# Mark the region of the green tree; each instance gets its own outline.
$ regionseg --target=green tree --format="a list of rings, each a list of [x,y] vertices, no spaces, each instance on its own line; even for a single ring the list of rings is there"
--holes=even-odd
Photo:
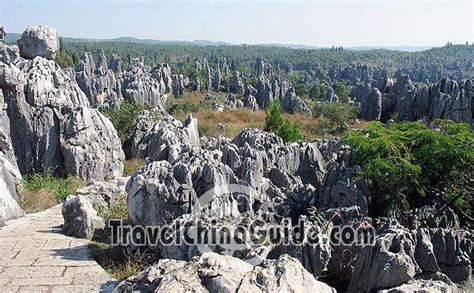
[[[379,122],[373,122],[360,131],[354,131],[349,133],[346,140],[353,150],[353,160],[363,168],[362,176],[370,181],[370,188],[375,198],[374,210],[376,214],[389,215],[438,200],[441,194],[442,199],[459,211],[472,217],[472,210],[474,187],[474,136],[470,125],[441,120],[435,122],[432,128],[418,122],[395,123],[389,126],[385,126]]]
[[[332,87],[333,87],[335,93],[338,97],[340,102],[342,102],[347,103],[349,99],[349,95],[351,91],[351,89],[342,82],[340,81],[338,81],[334,83]]]
[[[301,133],[299,127],[295,124],[288,120],[284,119],[281,106],[278,100],[269,105],[266,111],[266,121],[264,129],[267,131],[273,132],[287,142],[292,142],[301,139]]]
[[[138,122],[139,116],[143,114],[145,107],[143,104],[133,102],[125,101],[118,106],[110,110],[105,113],[106,115],[111,121],[117,131],[120,138],[123,144],[127,140],[133,135],[133,131],[136,126]]]

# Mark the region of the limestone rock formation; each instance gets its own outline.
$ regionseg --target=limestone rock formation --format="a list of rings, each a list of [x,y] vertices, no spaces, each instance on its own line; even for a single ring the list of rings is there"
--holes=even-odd
[[[253,110],[253,111],[257,111],[259,108],[256,98],[257,90],[251,85],[245,86],[243,100],[244,106]]]
[[[138,123],[134,134],[131,140],[131,146],[129,156],[134,157],[149,158],[152,160],[166,160],[173,161],[181,152],[185,145],[199,145],[200,141],[197,124],[197,120],[190,115],[184,124],[171,116],[166,115],[157,122],[151,113],[147,113],[141,117]]]
[[[232,79],[232,82],[230,86],[230,90],[232,93],[239,94],[243,94],[244,90],[244,84],[241,75],[238,71],[234,71]]]
[[[229,93],[226,97],[225,101],[224,102],[224,107],[228,108],[229,109],[235,109],[243,107],[243,102],[240,100],[236,98],[235,94],[231,93]]]
[[[326,91],[325,97],[325,101],[328,102],[338,102],[339,98],[338,97],[335,93],[332,87],[328,87]]]
[[[23,32],[20,38],[17,43],[19,48],[21,57],[29,59],[33,59],[37,56],[43,57],[49,59],[54,59],[58,50],[60,46],[59,41],[59,35],[56,29],[52,27],[44,26],[30,26]]]
[[[298,97],[293,87],[290,87],[288,91],[286,93],[281,101],[281,105],[283,110],[289,113],[306,113],[310,114],[311,112],[305,101]]]
[[[441,79],[438,83],[427,86],[418,87],[413,83],[408,75],[401,75],[395,84],[387,87],[387,93],[383,94],[382,111],[382,117],[389,117],[397,112],[397,120],[402,121],[411,121],[419,119],[449,119],[458,122],[462,122],[471,123],[473,119],[472,108],[474,98],[472,81],[469,79],[462,80],[458,82],[447,78]]]
[[[9,134],[10,133],[8,117],[5,110],[1,108],[0,113],[0,224],[5,221],[11,219],[21,217],[24,213],[17,203],[19,199],[19,187],[21,178],[22,178],[17,166],[13,148]]]
[[[222,81],[222,75],[220,70],[218,69],[214,71],[214,76],[212,80],[212,87],[214,91],[220,91],[220,89]]]
[[[168,64],[164,64],[152,67],[144,65],[144,59],[133,58],[132,62],[131,69],[124,73],[123,90],[124,99],[138,103],[145,104],[147,107],[152,108],[165,105],[167,99],[172,92],[172,85],[171,68]]]
[[[76,196],[65,201],[62,208],[64,220],[63,232],[69,236],[75,236],[79,238],[92,238],[95,230],[104,228],[105,226],[104,220],[98,216],[97,211],[93,207],[92,203],[85,197],[81,196]]]
[[[123,155],[117,133],[109,120],[98,111],[89,109],[90,104],[86,96],[71,76],[60,68],[55,62],[38,56],[31,60],[16,59],[14,63],[0,62],[0,83],[7,106],[7,112],[10,119],[10,130],[16,129],[10,133],[18,167],[22,174],[27,174],[35,170],[49,169],[56,175],[68,174],[76,175],[85,180],[91,179],[100,180],[108,176],[114,176],[121,175]]]
[[[399,286],[411,280],[418,274],[438,274],[446,284],[450,285],[454,282],[458,283],[469,280],[471,276],[471,267],[469,259],[471,244],[469,236],[463,235],[468,231],[450,231],[439,228],[429,229],[419,229],[411,231],[398,224],[395,220],[383,224],[377,233],[375,246],[366,246],[358,253],[348,290],[350,292],[361,292]]]
[[[173,74],[171,77],[172,81],[172,92],[175,97],[179,97],[183,95],[184,94],[185,86],[184,77],[182,74],[178,75],[177,74]]]
[[[110,121],[96,109],[83,108],[65,116],[61,122],[61,154],[64,159],[64,167],[68,174],[82,178],[87,181],[96,180],[102,180],[108,177],[120,177],[123,172],[123,167],[122,162],[125,158],[124,154],[121,147],[121,142],[115,129]]]
[[[378,89],[377,88],[373,88],[367,96],[366,96],[362,99],[361,108],[361,116],[368,121],[376,120],[380,120],[382,107],[382,95]]]
[[[270,260],[259,266],[255,266],[238,259],[213,253],[207,253],[189,263],[168,259],[159,260],[159,263],[136,276],[128,279],[118,285],[114,292],[145,291],[161,292],[180,291],[221,292],[319,292],[323,293],[336,292],[333,288],[317,280],[308,272],[302,266],[297,260],[286,255],[274,260]]]
[[[82,91],[86,94],[92,106],[99,109],[104,110],[115,107],[123,101],[121,90],[121,82],[116,75],[121,75],[121,67],[119,59],[116,58],[110,62],[114,67],[114,69],[109,69],[105,55],[104,50],[99,50],[97,54],[98,63],[96,64],[91,54],[87,52],[84,55],[81,59],[79,67],[75,74],[75,78]]]
[[[256,84],[257,90],[256,98],[259,108],[265,109],[267,107],[274,101],[274,93],[273,95],[271,84],[264,76],[260,76],[257,85]]]

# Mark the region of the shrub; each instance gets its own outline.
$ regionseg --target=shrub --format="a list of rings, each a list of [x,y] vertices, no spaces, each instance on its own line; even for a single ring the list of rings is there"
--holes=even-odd
[[[292,142],[301,139],[301,135],[299,127],[294,123],[288,120],[284,119],[282,113],[282,109],[279,101],[278,100],[269,105],[266,112],[265,130],[273,132],[287,142]]]
[[[350,132],[346,139],[353,150],[353,158],[356,163],[362,166],[362,176],[370,181],[370,188],[375,198],[374,210],[379,214],[385,215],[430,203],[441,195],[448,204],[452,203],[453,207],[463,213],[471,215],[472,197],[474,189],[474,137],[471,127],[466,124],[460,124],[450,121],[436,121],[432,129],[419,122],[395,123],[387,127],[379,122],[370,123],[360,131]]]
[[[122,143],[129,139],[132,135],[138,121],[140,115],[142,115],[145,109],[145,105],[138,103],[133,102],[125,101],[118,106],[110,110],[105,113],[106,115],[111,121],[117,131]]]

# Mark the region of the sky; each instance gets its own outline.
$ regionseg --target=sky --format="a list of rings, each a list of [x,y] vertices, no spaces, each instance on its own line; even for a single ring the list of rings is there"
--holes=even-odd
[[[92,0],[0,0],[0,26],[4,26],[7,32],[21,32],[29,25],[49,25],[57,28],[61,36],[95,38],[113,38],[122,36],[163,40],[201,40],[222,41],[240,44],[259,44],[268,43],[301,44],[317,46],[396,46],[400,45],[419,46],[442,46],[448,41],[455,43],[474,42],[474,0],[442,1],[414,0],[396,0],[363,1],[347,0],[325,1],[282,1],[258,0],[250,1],[210,0],[192,1],[188,0],[162,1],[140,0],[136,1]]]

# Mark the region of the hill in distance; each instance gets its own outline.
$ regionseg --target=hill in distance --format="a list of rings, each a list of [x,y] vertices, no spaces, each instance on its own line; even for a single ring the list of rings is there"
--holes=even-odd
[[[186,45],[211,46],[241,46],[244,44],[237,44],[219,41],[201,40],[188,41],[176,40],[167,40],[143,39],[132,37],[122,37],[107,39],[80,38],[66,37],[62,37],[63,42],[69,43],[88,42],[97,42],[101,41],[114,42],[135,43],[153,45],[157,44]],[[398,46],[358,46],[344,47],[344,49],[350,50],[361,51],[377,49],[384,49],[398,51],[414,52],[427,50],[433,48],[432,46],[411,46],[402,45]],[[327,47],[318,47],[309,45],[299,44],[268,43],[269,44],[248,44],[253,46],[272,47],[278,47],[296,49],[304,49],[309,50],[314,49],[329,48]],[[7,33],[5,40],[10,43],[15,43],[20,38],[21,34],[19,33]]]

